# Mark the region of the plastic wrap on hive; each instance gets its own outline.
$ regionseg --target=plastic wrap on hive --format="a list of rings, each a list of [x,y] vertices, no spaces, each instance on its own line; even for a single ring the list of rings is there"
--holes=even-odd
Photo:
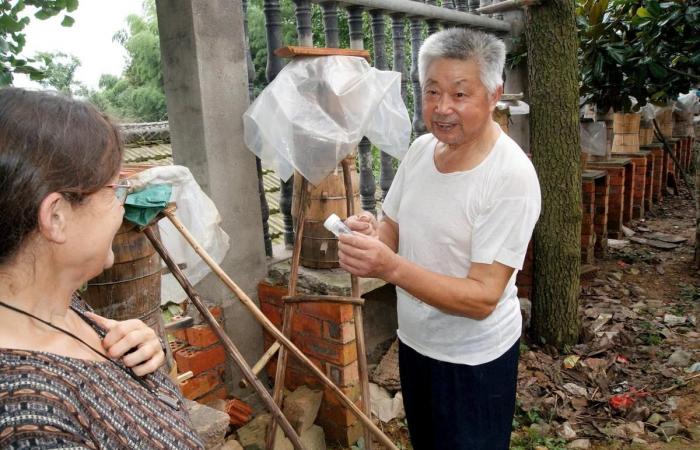
[[[287,180],[296,169],[313,184],[317,184],[336,168],[341,160],[354,150],[363,136],[367,136],[376,147],[400,160],[407,150],[411,133],[411,122],[401,96],[401,73],[377,70],[369,65],[364,58],[344,56],[325,56],[292,60],[263,91],[244,114],[244,137],[247,147],[260,158],[265,166],[273,168],[282,179]]]

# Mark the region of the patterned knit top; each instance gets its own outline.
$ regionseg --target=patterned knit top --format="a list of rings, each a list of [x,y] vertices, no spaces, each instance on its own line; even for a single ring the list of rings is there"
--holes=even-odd
[[[51,353],[0,348],[0,448],[5,449],[146,449],[202,449],[203,444],[193,429],[178,390],[161,371],[143,377],[144,385],[136,381],[124,368],[107,361],[93,361],[66,357]],[[103,337],[105,332],[84,315],[85,305],[75,298],[71,307]]]

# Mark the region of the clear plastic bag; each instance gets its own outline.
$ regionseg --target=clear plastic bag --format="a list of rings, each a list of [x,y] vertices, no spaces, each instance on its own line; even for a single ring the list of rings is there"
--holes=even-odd
[[[155,167],[136,174],[131,180],[135,190],[139,190],[148,185],[168,184],[172,186],[171,202],[175,202],[177,206],[175,214],[194,237],[198,243],[217,263],[221,263],[229,249],[229,236],[220,226],[221,218],[215,204],[202,190],[187,167],[173,165]],[[184,264],[183,273],[193,285],[199,282],[211,271],[207,264],[196,253],[170,221],[165,219],[157,222],[162,242],[170,255],[177,264]],[[179,303],[188,297],[173,275],[169,273],[161,278],[161,304],[172,302]]]
[[[411,134],[411,123],[400,92],[401,73],[381,71],[371,67],[364,58],[343,56],[327,56],[311,58],[298,58],[290,62],[265,89],[251,105],[243,116],[245,130],[244,137],[247,147],[260,158],[266,167],[272,167],[282,179],[287,180],[296,169],[313,184],[317,184],[335,169],[341,160],[354,150],[364,135],[383,151],[401,160],[407,150]]]
[[[604,122],[599,121],[597,122],[580,122],[580,128],[581,148],[583,152],[591,155],[602,156],[606,156],[606,126]]]

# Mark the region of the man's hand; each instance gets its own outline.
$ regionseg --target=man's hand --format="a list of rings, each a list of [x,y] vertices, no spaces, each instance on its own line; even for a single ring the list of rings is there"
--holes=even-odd
[[[133,370],[136,375],[141,376],[155,372],[165,361],[165,357],[160,340],[152,329],[140,320],[135,319],[120,321],[105,318],[94,313],[86,312],[86,315],[107,332],[102,344],[108,355],[112,358],[121,358],[125,365]]]
[[[378,237],[378,223],[373,214],[367,211],[362,211],[361,213],[351,216],[346,219],[345,223],[352,231],[373,237]]]
[[[369,278],[380,278],[386,281],[391,282],[392,277],[400,262],[400,257],[385,244],[374,236],[354,233],[352,234],[344,234],[339,237],[339,261],[342,268],[357,276]]]

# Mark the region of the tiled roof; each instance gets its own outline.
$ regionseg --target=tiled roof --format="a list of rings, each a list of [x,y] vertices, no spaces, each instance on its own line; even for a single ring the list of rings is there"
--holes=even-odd
[[[162,141],[156,142],[142,142],[129,143],[125,145],[124,160],[126,164],[145,164],[166,165],[173,164],[171,143]],[[279,208],[280,181],[273,170],[264,170],[263,183],[270,212],[270,216],[268,222],[272,239],[274,244],[279,244],[283,242],[283,236],[284,224],[282,215]]]

